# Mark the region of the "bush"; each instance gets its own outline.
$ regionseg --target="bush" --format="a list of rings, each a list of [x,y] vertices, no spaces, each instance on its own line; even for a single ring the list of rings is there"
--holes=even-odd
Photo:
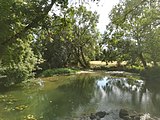
[[[35,55],[31,47],[31,44],[29,40],[28,41],[26,40],[17,39],[16,43],[12,44],[6,48],[5,54],[2,56],[1,65],[3,69],[3,70],[1,74],[3,75],[1,76],[5,76],[2,81],[4,82],[2,84],[9,86],[9,85],[19,83],[33,76],[33,72],[35,69],[35,67],[38,63],[39,65],[39,60],[37,56],[38,55]]]
[[[30,77],[33,76],[32,72],[28,71],[25,69],[17,69],[19,68],[15,69],[15,68],[12,69],[8,68],[10,69],[5,69],[2,74],[3,76],[7,76],[3,78],[3,83],[5,86],[9,86],[13,84],[21,83],[22,81],[26,80]]]
[[[41,73],[41,76],[46,77],[50,77],[54,75],[61,74],[69,74],[74,73],[78,70],[75,69],[65,68],[59,68],[55,69],[50,69],[46,70]]]
[[[141,74],[141,76],[145,78],[147,80],[153,80],[160,81],[160,67],[151,67],[147,69],[142,71]]]
[[[126,69],[127,72],[138,73],[139,73],[145,69],[141,66],[127,66]]]

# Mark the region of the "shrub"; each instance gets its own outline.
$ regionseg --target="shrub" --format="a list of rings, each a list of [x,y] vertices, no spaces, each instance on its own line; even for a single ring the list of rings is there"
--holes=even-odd
[[[2,75],[7,77],[3,78],[4,85],[9,85],[19,83],[27,79],[32,76],[33,76],[33,70],[35,70],[36,63],[37,65],[39,61],[39,60],[35,54],[34,53],[31,47],[31,43],[29,41],[25,40],[17,39],[16,43],[12,44],[6,48],[5,54],[2,57],[2,69],[3,67]]]
[[[126,69],[127,72],[138,73],[139,73],[145,69],[141,66],[127,66]]]
[[[7,76],[3,78],[3,84],[6,86],[13,85],[11,84],[16,84],[28,79],[29,77],[33,76],[32,72],[31,71],[27,71],[27,69],[23,69],[17,68],[18,69],[14,68],[9,68],[5,69],[2,73],[3,76]]]
[[[66,68],[58,68],[56,69],[50,69],[46,70],[41,73],[41,76],[46,77],[50,77],[57,74],[69,74],[74,73],[78,70],[74,69]]]
[[[147,69],[142,71],[141,73],[141,77],[142,76],[147,80],[154,80],[158,81],[156,80],[160,81],[160,67],[151,67]]]

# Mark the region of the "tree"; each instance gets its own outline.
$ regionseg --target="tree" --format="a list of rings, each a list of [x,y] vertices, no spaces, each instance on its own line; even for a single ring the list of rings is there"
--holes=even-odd
[[[154,39],[153,34],[151,38],[151,34],[156,32],[159,24],[159,1],[157,0],[152,1],[148,0],[124,0],[124,1],[120,3],[112,9],[110,16],[111,21],[110,26],[113,26],[109,30],[111,34],[109,38],[109,39],[114,38],[115,38],[115,34],[119,34],[119,32],[122,32],[122,34],[118,39],[118,41],[124,41],[128,40],[133,44],[132,47],[129,47],[129,52],[128,50],[127,54],[133,56],[136,56],[132,58],[138,58],[141,62],[144,68],[147,68],[147,62],[151,62],[151,59],[147,59],[154,55],[155,56],[152,52],[154,52],[155,51],[149,52],[151,49],[152,47],[155,48],[156,48],[160,45],[156,44],[150,44],[154,41],[155,43],[155,37]],[[111,47],[115,45],[111,43]],[[123,51],[120,55],[124,55]],[[160,52],[158,51],[155,53],[157,54]],[[122,48],[123,48],[123,46],[119,47]],[[117,48],[118,52],[120,51]],[[158,60],[158,59],[159,58],[155,59]],[[150,32],[153,31],[155,32]],[[147,50],[145,49],[148,48]]]
[[[1,8],[0,7],[1,14],[0,12],[1,18],[0,20],[1,30],[0,47],[3,51],[5,47],[3,47],[15,42],[17,38],[21,38],[20,39],[30,30],[38,27],[42,25],[42,21],[47,17],[49,12],[50,12],[54,5],[58,5],[62,7],[67,7],[68,3],[68,0],[45,0],[41,1],[37,0],[29,0],[31,1],[23,0],[25,1],[17,0],[4,0],[6,1],[1,0],[0,2]],[[81,0],[78,2],[82,2],[86,0]],[[92,0],[95,1],[97,0]]]
[[[1,14],[0,23],[1,27],[2,25],[0,32],[0,59],[2,62],[3,72],[2,74],[6,76],[6,79],[4,80],[4,84],[8,84],[8,85],[16,83],[18,83],[29,78],[32,74],[32,73],[39,61],[38,58],[40,58],[36,55],[35,55],[32,49],[31,45],[34,40],[34,33],[33,29],[42,24],[41,23],[41,22],[49,12],[53,5],[53,4],[57,1],[53,0],[49,3],[48,0],[39,1],[39,0],[24,1],[18,0],[7,0],[5,1],[1,0],[0,3],[1,7],[0,8],[0,16]]]
[[[65,67],[69,64],[71,55],[73,53],[72,51],[72,47],[70,41],[71,43],[71,36],[70,32],[71,32],[70,24],[66,23],[66,21],[63,16],[58,16],[55,18],[49,18],[49,22],[50,21],[45,27],[47,28],[45,30],[41,30],[37,35],[38,36],[37,39],[36,43],[40,44],[39,51],[41,48],[41,51],[40,51],[44,60],[45,60],[43,64],[41,65],[43,69],[47,69]],[[37,44],[36,47],[38,46]]]
[[[22,81],[27,79],[31,76],[33,71],[40,60],[38,55],[35,54],[32,48],[32,43],[34,40],[34,32],[35,28],[41,26],[44,19],[48,14],[48,13],[51,9],[54,3],[57,3],[57,1],[53,0],[50,1],[46,0],[41,1],[37,0],[26,1],[16,0],[7,0],[5,1],[1,0],[0,3],[1,7],[0,8],[0,16],[1,14],[0,23],[1,27],[0,34],[0,59],[3,69],[2,74],[6,76],[6,79],[4,80],[4,84],[8,84],[8,85],[21,82]],[[67,3],[67,1],[60,1],[62,6],[64,4],[62,3]]]
[[[14,83],[19,83],[24,80],[28,79],[28,78],[33,76],[33,70],[35,70],[35,65],[39,63],[37,62],[40,62],[38,58],[33,52],[32,48],[30,47],[31,45],[31,41],[27,40],[24,41],[20,39],[17,39],[16,44],[13,44],[7,48],[7,50],[5,56],[2,57],[2,66],[3,70],[2,75],[5,75],[7,79],[3,80],[3,84],[8,86],[9,85],[16,84]],[[27,37],[29,37],[28,35]]]
[[[146,57],[148,61],[148,62],[153,63],[154,66],[158,66],[158,62],[160,61],[160,54],[159,56],[160,52],[160,47],[159,49],[160,45],[160,41],[159,37],[160,31],[158,30],[159,28],[155,30],[151,30],[147,35],[146,33],[146,41],[144,43],[145,48],[144,49]]]
[[[70,65],[74,64],[77,65],[78,63],[83,67],[88,67],[90,59],[94,59],[96,52],[99,37],[99,33],[96,28],[96,23],[98,18],[97,14],[87,10],[84,6],[79,6],[81,7],[73,7],[65,9],[61,9],[61,13],[59,17],[53,18],[49,18],[49,21],[47,26],[46,24],[46,29],[38,33],[39,38],[37,39],[41,39],[40,41],[42,40],[43,32],[49,36],[51,37],[51,41],[47,40],[48,38],[49,37],[44,37],[44,44],[43,42],[44,49],[42,53],[45,60],[44,65],[43,63],[44,68],[64,67]]]
[[[89,60],[94,58],[95,54],[95,50],[98,43],[99,37],[100,35],[97,29],[96,30],[96,25],[98,21],[98,17],[97,13],[92,13],[92,12],[87,10],[84,6],[79,6],[81,7],[76,8],[78,7],[74,8],[72,7],[66,11],[66,16],[70,17],[67,19],[71,19],[72,29],[73,29],[72,36],[72,42],[71,40],[72,48],[73,48],[75,57],[82,67],[84,67],[84,68],[89,66]]]
[[[0,59],[2,65],[4,69],[3,74],[7,76],[7,81],[11,81],[8,83],[16,83],[26,79],[29,78],[34,70],[41,59],[39,61],[40,55],[41,57],[40,52],[35,48],[40,47],[35,45],[39,42],[34,42],[40,37],[36,35],[39,35],[42,37],[42,35],[49,35],[49,34],[45,32],[46,27],[43,26],[45,26],[47,21],[45,20],[49,18],[48,12],[49,13],[55,4],[56,5],[60,6],[60,8],[67,8],[68,0],[31,0],[30,1],[26,0],[0,0],[0,16],[1,14],[0,23],[1,27],[0,34]],[[55,15],[55,11],[54,10],[53,13],[52,17],[55,18],[59,15]],[[45,34],[40,35],[38,29],[39,30],[40,30]],[[50,38],[52,37],[45,36],[45,40],[46,38]],[[10,76],[14,76],[15,77],[10,77]]]

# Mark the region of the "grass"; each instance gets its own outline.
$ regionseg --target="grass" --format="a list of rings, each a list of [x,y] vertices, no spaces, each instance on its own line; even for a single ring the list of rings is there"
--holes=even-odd
[[[99,67],[106,66],[106,62],[98,61],[90,61],[90,67],[92,68]]]
[[[54,69],[49,69],[42,72],[41,75],[43,77],[50,77],[54,75],[65,74],[72,74],[77,72],[78,70],[77,69],[65,68],[56,68]]]
[[[107,66],[106,63],[107,62],[99,61],[90,61],[90,64],[91,68],[102,67],[116,67],[117,66],[117,62],[116,61],[112,62],[108,62]],[[125,61],[121,63],[122,66],[127,64],[126,63]]]
[[[105,62],[97,61],[91,61],[90,63],[91,69],[96,70],[100,70],[115,71],[124,71],[132,73],[139,73],[140,75],[140,76],[149,81],[159,81],[160,83],[160,67],[154,67],[150,64],[148,62],[148,67],[149,65],[148,69],[145,69],[141,66],[126,66],[126,62],[122,62],[121,66],[119,67],[117,67],[117,62],[108,63],[108,64],[107,66]]]
[[[130,67],[132,66],[126,66],[127,61],[126,63],[125,61],[121,63],[121,67],[120,65],[118,68],[117,63],[116,61],[112,62],[109,62],[106,66],[106,62],[98,61],[91,61],[90,63],[91,69],[96,70],[100,70],[115,71],[123,71],[135,73],[140,73],[143,69],[143,67],[137,66],[139,67],[135,66]]]
[[[134,66],[130,67],[131,66],[126,66],[126,62],[122,62],[121,65],[122,66],[117,67],[117,63],[116,61],[114,62],[109,62],[106,66],[106,62],[98,61],[90,61],[90,69],[93,70],[99,70],[114,71],[124,71],[134,73],[140,73],[143,69],[142,67],[138,67]],[[70,74],[73,74],[79,71],[78,69],[68,68],[53,68],[55,69],[50,69],[43,71],[40,75],[40,77],[50,77],[54,75]]]

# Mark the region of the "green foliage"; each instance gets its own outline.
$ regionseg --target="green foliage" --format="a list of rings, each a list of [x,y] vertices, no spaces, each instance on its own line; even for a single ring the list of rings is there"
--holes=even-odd
[[[134,65],[132,66],[127,66],[126,68],[128,72],[139,73],[143,71],[145,69],[141,66],[135,65],[137,66]]]
[[[72,54],[71,38],[70,32],[72,29],[70,28],[70,24],[66,24],[63,17],[62,16],[54,18],[48,17],[48,19],[46,19],[46,23],[44,27],[45,27],[46,30],[39,30],[37,33],[37,39],[34,44],[34,50],[39,51],[42,56],[44,59],[45,60],[43,64],[39,65],[44,69],[57,68],[62,67],[66,67],[66,65],[70,62],[71,52]]]
[[[97,29],[96,28],[97,25],[96,25],[98,21],[98,17],[97,13],[93,13],[93,12],[87,10],[87,8],[83,6],[78,6],[80,7],[72,7],[65,11],[66,17],[67,15],[69,20],[70,18],[70,24],[72,25],[71,42],[70,42],[72,47],[74,58],[83,68],[84,66],[84,68],[89,66],[89,60],[94,59],[96,52],[97,45],[100,38],[100,35]]]
[[[29,77],[33,76],[33,75],[32,71],[35,70],[35,65],[38,64],[38,60],[36,55],[34,55],[34,54],[31,47],[30,48],[31,42],[29,41],[24,41],[20,39],[18,39],[16,44],[13,44],[7,48],[7,50],[5,56],[2,57],[2,66],[4,70],[3,71],[2,75],[5,75],[6,77],[5,83],[3,83],[9,85],[11,84],[18,83],[29,78]]]
[[[154,63],[154,65],[158,65],[159,60],[160,61],[159,50],[160,46],[159,32],[159,27],[157,27],[159,24],[159,9],[160,5],[158,0],[151,1],[145,0],[144,1],[138,0],[124,0],[114,7],[111,12],[110,17],[111,22],[107,25],[106,31],[103,38],[103,44],[107,46],[107,48],[104,52],[103,60],[106,61],[127,61],[129,65],[136,65],[134,64],[141,65],[141,63],[146,70],[147,67],[147,63]]]
[[[143,76],[146,80],[153,81],[160,81],[160,73],[159,75],[160,71],[160,67],[151,67],[141,72],[141,76]]]
[[[81,65],[81,66],[86,67],[88,66],[88,61],[92,59],[94,59],[96,51],[97,50],[95,50],[100,38],[100,35],[96,28],[96,25],[98,21],[98,17],[97,13],[92,13],[91,11],[87,11],[87,10],[84,6],[80,6],[80,7],[75,9],[75,15],[73,16],[75,20],[76,21],[72,24],[74,25],[73,28],[74,29],[73,34],[74,39],[72,41],[73,46],[75,54],[75,55]]]
[[[9,85],[11,84],[18,83],[29,78],[29,77],[33,76],[33,71],[35,70],[37,63],[38,65],[41,61],[40,54],[36,51],[33,52],[33,45],[35,38],[35,32],[37,32],[37,28],[39,28],[43,29],[43,21],[54,4],[61,4],[65,3],[65,6],[68,2],[67,0],[63,1],[59,1],[53,0],[50,1],[46,0],[41,1],[37,0],[29,0],[31,1],[23,0],[0,0],[0,27],[1,25],[0,34],[0,59],[2,66],[3,71],[0,71],[2,75],[6,76],[6,77],[3,84]]]
[[[134,42],[131,41],[127,39],[123,39],[122,36],[123,36],[123,32],[122,31],[118,31],[118,29],[113,31],[112,30],[111,32],[113,26],[108,25],[107,28],[107,29],[111,31],[107,31],[106,31],[103,36],[103,42],[106,48],[103,49],[103,53],[102,58],[103,61],[108,62],[119,61],[117,62],[127,61],[132,62],[133,60],[133,55],[131,55],[133,49],[130,49],[134,47]]]
[[[46,77],[50,77],[54,75],[61,74],[68,74],[75,73],[78,71],[76,69],[64,68],[58,68],[54,69],[50,69],[46,70],[41,73],[41,76]]]
[[[84,6],[80,6],[78,7],[73,7],[62,9],[61,8],[61,12],[60,16],[54,17],[56,18],[49,17],[46,19],[45,23],[45,30],[41,30],[41,28],[37,33],[37,40],[35,44],[41,45],[43,45],[38,48],[39,50],[40,47],[42,55],[45,60],[44,64],[41,65],[43,69],[50,69],[55,68],[64,67],[72,65],[78,65],[78,64],[82,67],[88,67],[89,65],[89,60],[94,59],[97,54],[98,46],[97,46],[100,35],[97,29],[96,28],[96,24],[98,19],[98,15],[97,14],[87,10]]]
[[[75,52],[71,44],[75,49],[78,45],[79,47],[78,43],[84,43],[80,45],[82,46],[87,45],[79,50],[84,53],[80,55],[79,61],[86,60],[85,63],[86,64],[91,56],[90,54],[84,55],[84,54],[88,48],[93,48],[92,42],[95,44],[95,39],[93,39],[96,35],[95,28],[97,20],[97,15],[92,13],[91,11],[87,11],[85,7],[81,6],[75,9],[73,7],[67,8],[68,0],[9,0],[0,0],[0,27],[1,25],[0,34],[0,60],[2,63],[2,67],[3,71],[1,73],[6,76],[5,84],[11,84],[18,83],[24,80],[29,78],[33,74],[32,72],[37,68],[37,64],[41,63],[41,55],[45,58],[47,65],[49,62],[48,68],[57,67],[63,67],[67,64],[73,60],[77,61],[78,55],[71,55]],[[54,5],[58,6],[60,11],[60,15],[58,16],[55,11],[51,11]],[[76,32],[73,30],[82,31],[84,34],[80,34],[78,40],[75,34],[72,33]],[[78,15],[81,22],[81,24],[78,29],[77,21],[76,23],[77,18],[72,17]],[[88,43],[89,39],[93,40]],[[48,15],[50,11],[52,14]],[[86,28],[87,32],[84,32]],[[76,38],[76,42],[72,42],[75,40]],[[52,49],[52,45],[54,46]],[[48,54],[53,53],[55,54]]]

